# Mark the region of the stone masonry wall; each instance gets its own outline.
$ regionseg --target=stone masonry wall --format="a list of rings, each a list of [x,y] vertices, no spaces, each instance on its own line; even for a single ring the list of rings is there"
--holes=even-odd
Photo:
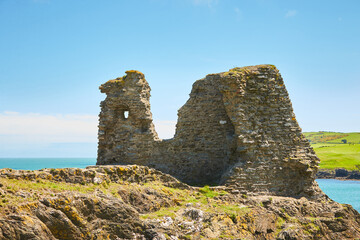
[[[196,185],[225,185],[234,192],[268,193],[287,196],[312,196],[321,192],[314,181],[318,166],[318,159],[310,145],[303,135],[294,115],[291,103],[282,78],[277,69],[272,65],[259,65],[232,69],[225,73],[210,74],[194,83],[189,99],[184,106],[179,109],[175,137],[168,140],[159,139],[153,125],[149,102],[150,88],[142,73],[137,71],[128,71],[126,76],[109,81],[100,86],[101,92],[106,93],[107,97],[101,104],[99,131],[98,165],[109,164],[135,164],[149,166],[170,174],[189,184]],[[126,119],[125,112],[130,113]]]

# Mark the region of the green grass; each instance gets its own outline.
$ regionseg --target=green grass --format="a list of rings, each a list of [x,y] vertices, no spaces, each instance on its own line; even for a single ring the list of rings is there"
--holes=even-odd
[[[314,149],[317,155],[321,159],[320,166],[321,169],[331,169],[342,168],[350,170],[359,170],[355,165],[360,165],[360,133],[354,132],[350,133],[328,132],[308,132],[303,134],[311,141],[311,145]],[[346,144],[341,141],[344,139],[348,140]]]
[[[220,196],[227,194],[227,192],[225,191],[220,191],[220,192],[209,189],[211,188],[208,185],[204,186],[205,187],[199,189],[199,192],[203,194],[205,196],[209,198],[213,198],[219,195],[222,195]]]
[[[320,168],[327,169],[344,168],[350,170],[355,170],[357,169],[356,165],[360,165],[360,144],[312,144],[312,148],[313,147],[317,155],[321,160],[320,164]]]
[[[342,143],[341,141],[342,139],[346,139],[348,143],[360,144],[360,133],[345,133],[348,135],[345,137],[340,139],[332,140],[334,141],[329,141],[329,143]]]
[[[243,207],[238,205],[230,205],[218,204],[214,204],[213,207],[219,209],[221,209],[221,211],[227,213],[229,215],[235,215],[233,214],[239,215],[243,215],[251,211],[251,209],[247,207]]]
[[[172,217],[170,218],[175,218],[176,216],[176,212],[179,211],[180,207],[179,206],[175,206],[175,207],[162,208],[159,210],[158,211],[147,214],[142,214],[140,217],[143,219],[150,219],[161,218],[165,216]]]

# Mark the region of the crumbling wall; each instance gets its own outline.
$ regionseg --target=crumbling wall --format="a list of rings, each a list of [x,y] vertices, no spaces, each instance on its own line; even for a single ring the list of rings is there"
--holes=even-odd
[[[99,88],[108,95],[101,105],[99,132],[98,165],[107,164],[134,164],[150,166],[172,175],[187,183],[194,185],[223,184],[235,192],[269,193],[288,196],[314,195],[319,190],[314,180],[317,169],[318,159],[302,133],[294,115],[291,103],[282,78],[277,69],[272,65],[260,65],[251,67],[235,68],[223,73],[210,74],[194,83],[189,99],[183,107],[179,109],[175,137],[169,140],[162,140],[158,138],[153,125],[149,102],[150,88],[142,73],[135,71],[128,71],[126,76],[108,81]],[[124,117],[124,111],[129,111],[128,119]]]
[[[150,155],[152,146],[154,141],[159,140],[153,125],[149,99],[150,97],[150,88],[142,73],[137,71],[127,71],[124,77],[108,81],[100,87],[101,91],[107,94],[107,99],[100,104],[101,108],[98,136],[99,141],[97,165],[124,163],[139,163],[146,160],[146,156]]]

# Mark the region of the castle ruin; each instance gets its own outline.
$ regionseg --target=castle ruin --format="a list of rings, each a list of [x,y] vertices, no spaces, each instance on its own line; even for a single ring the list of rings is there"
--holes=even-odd
[[[99,140],[97,165],[118,164],[133,164],[149,166],[174,176],[180,180],[191,185],[224,185],[233,191],[241,192],[265,193],[286,196],[313,196],[319,191],[315,179],[319,161],[309,143],[303,135],[293,112],[292,105],[282,78],[274,65],[259,65],[232,69],[227,72],[210,74],[194,83],[188,101],[179,110],[175,136],[171,139],[165,140],[159,139],[154,127],[150,107],[150,87],[143,74],[138,71],[127,71],[124,77],[111,80],[100,86],[101,92],[108,95],[101,105],[101,110],[98,136]]]

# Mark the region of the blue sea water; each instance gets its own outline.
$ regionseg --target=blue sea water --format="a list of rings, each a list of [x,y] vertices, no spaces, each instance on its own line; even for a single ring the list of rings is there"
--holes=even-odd
[[[68,168],[72,167],[79,168],[85,168],[86,166],[95,165],[96,163],[96,158],[0,158],[0,168],[10,168],[20,170],[38,170],[44,168]]]
[[[315,180],[317,181],[321,189],[332,199],[340,203],[346,203],[352,205],[354,209],[356,209],[359,213],[360,211],[360,181],[343,180],[327,179],[319,179]]]
[[[0,158],[0,168],[7,168],[27,170],[36,170],[44,168],[67,168],[71,167],[82,168],[96,164],[96,158]],[[330,179],[316,179],[321,189],[332,199],[340,203],[344,203],[351,204],[356,210],[360,212],[360,181],[345,181]]]

